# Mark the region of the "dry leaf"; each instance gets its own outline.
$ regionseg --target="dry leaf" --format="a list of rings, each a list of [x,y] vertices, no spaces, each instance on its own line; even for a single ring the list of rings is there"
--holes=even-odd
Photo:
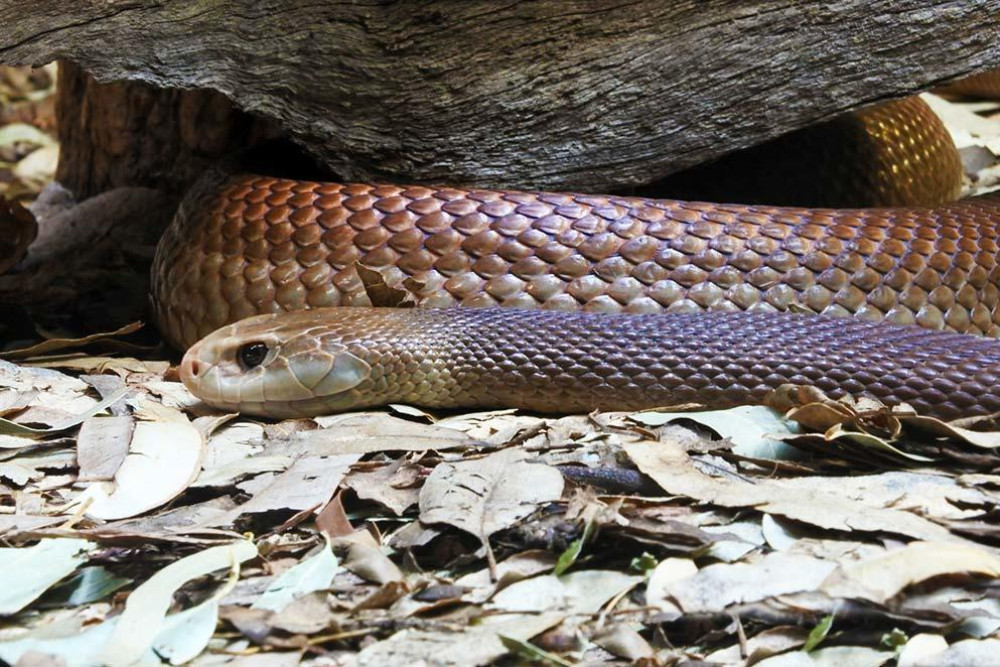
[[[135,420],[129,416],[92,417],[84,421],[77,436],[77,459],[80,470],[78,478],[79,482],[106,481],[112,479],[127,456],[135,427]]]
[[[940,635],[922,633],[911,637],[902,648],[897,658],[897,667],[914,667],[922,661],[927,660],[940,654],[948,648],[948,642]]]
[[[273,580],[264,592],[250,608],[280,612],[297,598],[318,591],[328,589],[340,567],[337,559],[334,555],[330,543],[326,540],[320,550],[287,570]]]
[[[19,612],[53,585],[73,572],[76,568],[87,560],[87,552],[95,546],[85,540],[73,539],[46,539],[29,548],[0,548],[0,611],[0,615],[8,616]]]
[[[727,648],[716,651],[708,655],[706,659],[709,664],[716,664],[735,667],[758,663],[762,659],[785,652],[803,645],[807,640],[809,633],[808,629],[798,626],[780,626],[760,632],[746,642],[746,659],[741,654],[741,646],[737,643]]]
[[[835,568],[837,564],[805,556],[788,555],[780,552],[771,554],[751,562],[709,565],[691,576],[670,582],[662,587],[661,599],[674,601],[684,613],[723,611],[728,605],[753,602],[776,596],[814,590],[828,577]]]
[[[675,616],[680,616],[680,611],[674,603],[669,598],[668,588],[677,582],[691,578],[699,571],[693,560],[685,558],[667,558],[657,564],[649,577],[646,592],[646,600],[648,605]]]
[[[635,661],[645,658],[652,658],[654,654],[652,647],[634,628],[625,623],[615,623],[593,638],[594,643],[617,657]]]
[[[398,418],[385,413],[357,413],[321,417],[314,420],[321,428],[313,430],[295,432],[287,436],[271,439],[267,444],[267,452],[288,455],[309,453],[313,455],[366,454],[377,452],[403,451],[443,450],[470,445],[473,440],[459,431],[434,425],[422,424]]]
[[[133,322],[114,331],[94,334],[77,338],[62,339],[56,338],[47,340],[32,346],[0,353],[0,357],[7,359],[26,359],[39,357],[62,350],[82,347],[89,344],[106,339],[125,336],[134,333],[143,327],[142,322]],[[45,367],[45,359],[32,359],[33,364]],[[99,370],[99,364],[86,368]],[[107,363],[113,363],[117,360],[103,359]],[[138,366],[145,371],[147,366]],[[75,367],[83,370],[82,366]]]
[[[1000,432],[994,431],[990,432],[976,431],[961,427],[955,424],[950,424],[931,417],[919,416],[901,418],[902,423],[906,426],[914,428],[918,432],[923,432],[945,437],[977,447],[993,449],[1000,447]]]
[[[343,454],[338,456],[312,456],[299,458],[285,471],[275,476],[266,473],[255,478],[252,498],[223,517],[218,517],[205,526],[224,525],[230,523],[242,514],[265,512],[275,510],[313,510],[325,505],[333,495],[350,466],[360,458],[360,454]]]
[[[511,584],[493,596],[486,608],[506,612],[535,612],[560,611],[572,615],[587,615],[597,613],[605,603],[642,582],[642,577],[609,570],[582,570],[560,576],[548,575],[527,579]]]
[[[882,555],[841,566],[821,585],[821,590],[834,597],[861,598],[882,604],[907,587],[933,577],[948,574],[975,574],[1000,578],[1000,558],[980,548],[966,544],[921,542],[915,542],[899,549],[892,550]]]
[[[355,262],[354,266],[372,306],[377,307],[413,307],[415,303],[414,295],[405,289],[389,285],[383,273],[375,269],[366,266],[360,262]]]
[[[135,516],[165,504],[187,489],[199,472],[205,444],[203,435],[189,423],[176,421],[172,422],[139,422],[135,427],[128,453],[114,477],[114,482],[100,482],[92,484],[77,498],[77,502],[89,503],[85,514],[93,519],[112,520]]]
[[[525,454],[515,448],[507,448],[481,459],[452,464],[444,462],[435,468],[424,484],[419,497],[420,519],[425,524],[447,523],[476,536],[486,547],[490,535],[513,524],[533,512],[542,503],[560,499],[564,483],[562,475],[553,467],[524,461]]]
[[[333,542],[337,546],[347,546],[348,551],[343,563],[344,568],[365,580],[379,584],[384,584],[405,579],[403,573],[397,565],[391,561],[381,547],[367,530],[359,530],[349,535],[338,538]]]
[[[125,607],[101,656],[102,662],[112,667],[132,665],[140,659],[154,642],[173,600],[175,592],[188,581],[222,569],[236,569],[242,563],[257,556],[257,549],[251,542],[243,540],[226,545],[210,548],[177,561],[162,569],[129,595]]]
[[[495,592],[517,582],[554,569],[558,557],[550,551],[530,550],[513,555],[497,564],[495,582],[489,569],[483,569],[468,574],[456,580],[455,585],[472,590],[463,596],[464,601],[472,603],[481,603],[492,597]]]
[[[470,625],[457,632],[450,633],[416,630],[400,630],[388,639],[371,645],[362,650],[357,656],[359,667],[382,667],[388,665],[414,665],[425,664],[440,667],[473,667],[487,664],[506,654],[508,650],[499,639],[499,635],[526,640],[556,625],[563,619],[563,615],[554,612],[538,615],[504,615],[477,625]]]
[[[843,530],[883,531],[928,540],[961,541],[945,528],[911,513],[867,503],[864,498],[847,497],[836,488],[843,483],[836,480],[828,483],[821,478],[775,479],[762,479],[752,483],[735,479],[714,478],[698,470],[684,451],[673,442],[642,442],[625,444],[624,448],[640,470],[654,479],[667,493],[691,497],[702,502],[727,507],[747,507],[805,522],[824,528]]]
[[[344,479],[344,484],[355,491],[358,497],[371,500],[383,505],[399,516],[419,501],[420,489],[417,483],[420,479],[422,468],[401,458],[389,464],[370,471],[354,471]]]

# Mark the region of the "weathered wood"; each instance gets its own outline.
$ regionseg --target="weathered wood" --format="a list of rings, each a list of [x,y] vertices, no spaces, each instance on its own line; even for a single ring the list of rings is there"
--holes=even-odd
[[[56,179],[81,199],[118,187],[136,186],[153,187],[172,194],[179,194],[211,163],[235,150],[255,143],[270,132],[265,123],[236,109],[226,97],[212,90],[164,90],[139,81],[123,81],[101,84],[74,63],[63,61],[59,68],[57,113],[61,153]]]
[[[277,120],[326,164],[347,179],[382,179],[601,190],[648,182],[678,169],[812,123],[864,103],[905,94],[1000,63],[1000,45],[993,28],[1000,23],[1000,3],[983,0],[685,0],[529,0],[515,3],[493,0],[323,3],[292,0],[127,0],[35,0],[31,3],[1,0],[0,63],[41,63],[58,56],[74,59],[102,80],[132,79],[172,88],[211,88],[222,92],[240,107]]]

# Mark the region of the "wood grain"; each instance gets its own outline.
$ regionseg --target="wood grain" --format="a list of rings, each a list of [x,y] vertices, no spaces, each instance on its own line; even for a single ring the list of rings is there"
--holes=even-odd
[[[727,151],[745,147],[873,101],[908,94],[1000,63],[1000,41],[995,39],[1000,3],[964,0],[731,0],[662,2],[658,0],[496,0],[322,3],[293,0],[116,0],[110,1],[42,0],[31,2],[0,1],[0,63],[43,63],[55,57],[71,58],[103,80],[126,79],[172,88],[219,90],[240,108],[276,120],[329,167],[347,179],[409,181],[603,191],[646,182]]]

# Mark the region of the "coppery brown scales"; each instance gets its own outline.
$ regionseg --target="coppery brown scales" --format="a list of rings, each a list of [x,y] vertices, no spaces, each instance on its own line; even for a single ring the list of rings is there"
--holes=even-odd
[[[183,349],[219,326],[254,314],[311,307],[370,304],[352,264],[359,262],[381,271],[391,285],[411,276],[423,285],[416,291],[424,306],[491,305],[634,313],[745,310],[784,311],[795,305],[815,312],[974,333],[999,334],[996,202],[983,198],[928,208],[832,210],[729,205],[607,196],[319,183],[245,175],[231,177],[220,191],[210,181],[192,191],[160,245],[154,265],[154,299],[161,328],[172,343]]]

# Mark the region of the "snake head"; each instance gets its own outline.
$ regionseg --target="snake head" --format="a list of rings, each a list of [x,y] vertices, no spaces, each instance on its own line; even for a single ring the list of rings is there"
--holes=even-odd
[[[314,310],[297,313],[255,316],[224,327],[206,336],[187,351],[180,366],[181,379],[190,392],[213,407],[255,415],[281,417],[317,414],[318,410],[330,412],[352,408],[353,402],[352,390],[371,376],[371,366],[347,349],[347,345],[320,339]]]

